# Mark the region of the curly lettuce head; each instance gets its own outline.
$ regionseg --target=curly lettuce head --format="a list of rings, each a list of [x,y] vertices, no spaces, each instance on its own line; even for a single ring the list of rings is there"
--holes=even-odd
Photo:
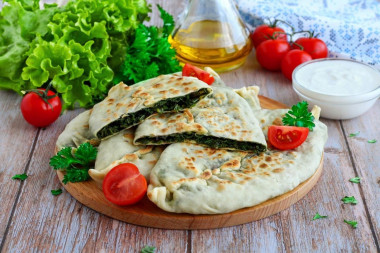
[[[150,10],[145,0],[76,0],[68,3],[64,10],[55,14],[47,25],[48,32],[36,40],[33,49],[29,51],[26,65],[22,73],[22,79],[29,82],[34,87],[40,87],[51,79],[54,88],[61,94],[65,108],[73,108],[77,103],[82,107],[87,107],[104,98],[111,85],[114,73],[112,66],[118,67],[124,59],[119,53],[125,51],[128,44],[128,33],[132,33],[142,21],[146,19]]]

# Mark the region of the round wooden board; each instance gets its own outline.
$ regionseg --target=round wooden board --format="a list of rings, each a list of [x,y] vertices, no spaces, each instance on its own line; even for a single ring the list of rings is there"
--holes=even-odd
[[[116,219],[132,224],[150,227],[169,229],[208,229],[226,227],[243,224],[264,218],[279,212],[287,208],[305,196],[313,187],[317,182],[321,175],[323,162],[323,155],[320,164],[313,176],[288,193],[282,195],[271,199],[253,207],[241,209],[227,214],[207,215],[199,215],[170,213],[162,210],[155,205],[145,196],[143,200],[132,206],[121,207],[113,204],[106,200],[101,189],[96,186],[95,182],[91,180],[86,182],[76,183],[70,183],[63,186],[73,197],[84,205],[98,212]],[[270,109],[287,108],[287,106],[279,102],[263,96],[259,96],[262,108]],[[63,178],[63,173],[60,171],[56,171],[61,183]]]

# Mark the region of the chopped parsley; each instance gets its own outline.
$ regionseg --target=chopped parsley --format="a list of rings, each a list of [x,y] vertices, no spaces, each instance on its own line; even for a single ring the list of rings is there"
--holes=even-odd
[[[154,253],[156,249],[156,247],[152,246],[145,246],[141,251],[141,253]]]
[[[316,125],[312,122],[314,121],[314,117],[311,112],[308,111],[308,104],[306,101],[302,101],[292,106],[291,110],[288,111],[283,118],[282,121],[284,125],[292,126],[305,127],[309,128],[311,132],[315,126]]]
[[[371,139],[373,140],[369,140],[366,142],[371,143],[376,143],[378,141],[375,139]]]
[[[361,180],[361,178],[359,177],[355,177],[348,180],[350,181],[350,182],[359,184]]]
[[[62,193],[62,189],[57,189],[55,190],[51,190],[51,194],[55,196],[60,195]]]
[[[344,201],[342,202],[346,204],[351,204],[356,205],[358,202],[355,198],[354,196],[346,196],[340,200]]]
[[[329,216],[323,216],[321,215],[317,212],[315,216],[314,216],[312,220],[323,219],[321,218],[326,218]]]
[[[90,178],[88,172],[92,163],[96,158],[97,154],[97,149],[88,143],[82,143],[77,149],[70,147],[66,147],[61,150],[54,156],[50,160],[50,165],[56,170],[61,170],[66,172],[62,181],[65,185],[69,182],[79,182],[88,180]]]
[[[350,132],[349,137],[355,137],[359,135],[360,133],[360,131],[359,131],[355,133],[351,133]]]
[[[357,223],[358,225],[357,221],[351,220],[353,221],[345,220],[344,221],[344,222],[350,225],[354,228],[357,228]]]
[[[28,179],[28,174],[27,176],[24,172],[23,174],[17,174],[12,177],[12,179],[17,180],[19,180],[24,181],[27,177]]]

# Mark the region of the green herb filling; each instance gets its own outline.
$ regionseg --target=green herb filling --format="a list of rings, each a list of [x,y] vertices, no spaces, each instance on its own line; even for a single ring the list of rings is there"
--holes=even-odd
[[[144,137],[136,140],[136,142],[143,144],[163,144],[183,142],[194,141],[199,144],[205,145],[209,147],[217,149],[222,148],[237,150],[248,151],[258,153],[262,152],[266,150],[265,146],[261,144],[244,141],[235,141],[230,139],[218,137],[201,135],[191,132],[185,132],[187,133],[173,134],[165,136],[153,137]]]
[[[209,93],[210,93],[209,89],[203,88],[195,92],[191,93],[184,96],[171,98],[170,99],[162,100],[156,103],[151,107],[144,108],[136,112],[124,115],[123,115],[118,119],[104,127],[97,133],[97,137],[101,139],[119,132],[124,129],[131,127],[140,123],[147,118],[152,115],[156,113],[173,112],[177,112],[182,111],[187,108],[191,108],[193,106]]]

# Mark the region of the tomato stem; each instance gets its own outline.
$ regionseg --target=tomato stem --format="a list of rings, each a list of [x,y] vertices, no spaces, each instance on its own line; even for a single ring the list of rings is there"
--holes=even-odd
[[[304,47],[301,45],[297,43],[293,42],[293,45],[295,45],[300,48],[300,50],[304,51]]]
[[[24,94],[31,93],[31,92],[37,94],[45,103],[49,105],[52,110],[53,111],[55,110],[48,100],[56,97],[58,95],[56,94],[49,96],[48,95],[48,91],[51,89],[52,85],[52,81],[51,83],[50,81],[45,90],[38,89],[34,89],[28,90],[23,91]]]

